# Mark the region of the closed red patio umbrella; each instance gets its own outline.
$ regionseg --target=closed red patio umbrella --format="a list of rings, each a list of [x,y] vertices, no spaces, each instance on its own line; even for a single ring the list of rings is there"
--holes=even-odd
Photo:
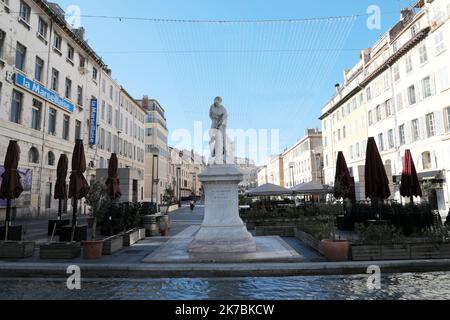
[[[370,137],[368,140],[366,153],[365,172],[365,192],[366,198],[377,199],[385,199],[389,198],[391,194],[389,186],[389,181],[380,155],[375,141],[373,137]]]
[[[334,190],[334,198],[344,198],[355,200],[355,191],[354,180],[351,176],[348,168],[346,162],[343,152],[338,152],[336,167],[335,179]]]
[[[68,198],[67,184],[66,180],[68,171],[68,158],[65,154],[61,154],[57,167],[57,175],[54,192],[54,199],[59,200],[58,213],[58,219],[61,220],[62,210],[62,202]]]
[[[405,155],[403,161],[403,167],[401,179],[400,192],[401,196],[405,197],[409,197],[411,200],[411,204],[413,201],[413,196],[422,197],[422,192],[419,181],[417,173],[412,156],[410,150],[406,150]]]
[[[83,141],[77,138],[75,145],[72,158],[72,171],[70,175],[69,192],[69,198],[73,198],[73,209],[72,230],[73,228],[72,237],[76,225],[77,217],[77,213],[78,201],[86,196],[88,192],[89,188],[88,184],[84,176],[84,172],[86,171],[86,161],[83,143]]]
[[[118,177],[118,161],[117,154],[113,153],[112,152],[110,160],[109,158],[108,173],[108,177],[106,181],[106,184],[108,188],[108,193],[111,200],[116,200],[120,198],[122,194],[121,195],[120,185]]]
[[[20,158],[20,148],[17,141],[10,141],[8,146],[7,151],[4,162],[4,172],[2,175],[2,180],[0,188],[0,198],[7,200],[6,214],[5,221],[5,240],[9,239],[8,238],[8,231],[10,224],[10,220],[11,200],[16,199],[20,196],[23,191],[23,188],[20,180],[20,176],[18,172],[18,165]]]

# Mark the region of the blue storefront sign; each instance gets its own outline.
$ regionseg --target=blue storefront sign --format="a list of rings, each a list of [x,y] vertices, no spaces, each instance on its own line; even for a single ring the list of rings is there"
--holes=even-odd
[[[90,110],[90,120],[89,139],[89,143],[90,145],[94,145],[96,144],[97,124],[97,99],[91,99]]]
[[[47,89],[39,84],[19,73],[15,73],[15,83],[16,85],[25,89],[48,101],[65,110],[73,114],[74,109],[74,105],[65,99],[61,97],[55,93]]]

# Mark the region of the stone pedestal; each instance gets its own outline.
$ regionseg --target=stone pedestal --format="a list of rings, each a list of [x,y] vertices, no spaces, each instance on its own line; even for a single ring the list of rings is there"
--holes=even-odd
[[[239,215],[238,186],[244,175],[233,165],[212,165],[207,167],[203,173],[199,176],[199,180],[202,182],[205,194],[205,216],[204,221],[189,247],[189,252],[194,253],[249,253],[256,252],[256,243],[254,238],[247,230]]]

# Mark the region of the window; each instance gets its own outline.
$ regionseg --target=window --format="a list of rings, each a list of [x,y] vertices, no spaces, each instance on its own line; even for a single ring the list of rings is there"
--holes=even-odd
[[[410,55],[405,58],[406,72],[408,74],[412,72],[413,70],[412,58],[411,55]]]
[[[49,151],[47,157],[48,161],[48,165],[50,166],[54,166],[55,164],[55,156],[53,152],[51,151]]]
[[[13,90],[12,99],[10,121],[16,123],[20,123],[22,108],[23,98],[23,94],[15,90]]]
[[[409,105],[414,105],[416,102],[416,95],[415,86],[413,85],[407,88],[408,95],[408,101]]]
[[[102,101],[101,112],[101,119],[104,120],[105,118],[105,107],[106,109],[105,105],[105,101]]]
[[[6,33],[2,30],[0,28],[0,59],[3,59],[4,57],[4,53],[5,43]]]
[[[77,120],[75,122],[75,140],[80,139],[81,139],[81,121]]]
[[[16,68],[22,71],[25,71],[26,53],[26,47],[21,44],[18,42],[17,41],[16,50],[16,55],[15,64]]]
[[[36,55],[35,66],[35,80],[39,82],[43,82],[43,77],[44,61],[40,58],[37,56]]]
[[[412,120],[411,124],[412,136],[412,140],[415,141],[416,141],[420,139],[419,127],[419,123],[418,119],[413,119],[415,120]]]
[[[440,88],[441,91],[447,90],[450,86],[449,75],[448,65],[443,67],[439,69]]]
[[[367,101],[370,101],[372,99],[371,92],[371,87],[367,87],[366,90],[366,95]]]
[[[377,122],[382,120],[382,116],[381,107],[379,104],[377,107],[376,105],[376,120]]]
[[[426,115],[426,121],[427,137],[429,138],[435,136],[435,126],[434,113],[430,113]]]
[[[65,96],[67,99],[71,99],[72,87],[72,81],[68,78],[66,78],[65,81]]]
[[[444,35],[442,31],[436,34],[435,35],[435,41],[436,53],[438,54],[442,52],[445,48]]]
[[[368,113],[368,121],[369,125],[372,125],[373,123],[373,113],[371,109]]]
[[[68,46],[67,58],[71,61],[73,61],[74,57],[74,48],[70,45],[68,43],[67,48]]]
[[[431,155],[430,152],[427,151],[422,153],[422,159],[423,169],[426,170],[432,169],[431,159]]]
[[[93,80],[97,81],[98,74],[98,70],[94,67],[93,68],[92,76]]]
[[[389,149],[390,149],[394,148],[395,144],[394,143],[394,133],[393,129],[390,129],[388,132],[388,141]]]
[[[83,87],[79,86],[77,88],[77,103],[79,106],[83,106]]]
[[[62,37],[58,34],[55,32],[54,34],[54,38],[53,47],[57,49],[59,51],[61,51],[62,41]]]
[[[52,68],[52,74],[51,85],[51,89],[54,91],[58,91],[59,83],[59,71],[54,68]]]
[[[112,101],[113,99],[113,87],[114,86],[110,85],[109,96]]]
[[[41,122],[42,103],[39,100],[33,99],[33,103],[31,111],[32,112],[31,119],[31,128],[36,130],[40,130]]]
[[[433,93],[432,91],[431,80],[430,76],[428,76],[423,79],[422,80],[422,85],[423,97],[424,99],[430,97]]]
[[[444,115],[446,122],[446,126],[447,132],[450,132],[450,107],[446,107],[444,111],[445,115]]]
[[[51,108],[49,110],[48,130],[48,134],[55,135],[56,131],[56,122],[57,112],[55,109]]]
[[[405,127],[406,126],[402,125],[400,126],[399,127],[399,143],[400,145],[404,145],[406,143],[405,136]]]
[[[80,54],[79,55],[79,66],[80,68],[84,68],[85,66],[85,57]]]
[[[392,50],[393,48],[393,53],[397,52],[398,50],[398,41],[396,41],[393,43],[393,47]]]
[[[42,37],[46,39],[47,37],[48,24],[47,23],[42,17],[39,17],[38,26],[38,34]]]
[[[104,78],[102,81],[102,92],[105,93],[106,93],[106,81]]]
[[[66,140],[69,140],[69,136],[70,122],[70,117],[68,115],[64,115],[63,118],[63,125],[62,138]]]
[[[397,110],[400,111],[403,109],[403,100],[402,93],[398,93],[396,98],[397,104]]]
[[[394,65],[393,69],[394,81],[399,81],[400,79],[400,71],[399,64],[395,64],[397,65]]]
[[[29,5],[28,5],[23,1],[20,2],[20,7],[19,16],[22,20],[28,23],[29,23],[30,19],[30,17],[31,9]]]
[[[112,106],[110,105],[108,105],[107,119],[107,123],[111,125],[112,123]]]
[[[38,164],[39,162],[39,154],[38,150],[34,147],[31,147],[28,154],[28,159],[29,163]]]
[[[356,153],[356,157],[359,158],[360,158],[361,154],[360,149],[360,144],[358,143],[356,143],[355,147]]]
[[[424,45],[420,47],[419,46],[420,63],[423,64],[427,62],[428,60],[428,58],[427,49],[425,45]]]
[[[385,102],[385,109],[386,117],[388,117],[392,115],[393,113],[391,99],[390,99]]]
[[[384,151],[384,142],[383,133],[380,133],[378,136],[378,143],[380,151]]]
[[[390,82],[389,75],[391,75],[387,72],[385,72],[383,76],[383,81],[384,89],[386,90],[390,88]]]

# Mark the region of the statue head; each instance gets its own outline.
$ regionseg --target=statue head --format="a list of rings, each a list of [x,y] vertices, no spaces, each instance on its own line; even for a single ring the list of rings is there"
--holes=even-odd
[[[218,96],[218,98],[217,96],[214,100],[214,104],[216,107],[220,106],[222,102],[222,98]]]

